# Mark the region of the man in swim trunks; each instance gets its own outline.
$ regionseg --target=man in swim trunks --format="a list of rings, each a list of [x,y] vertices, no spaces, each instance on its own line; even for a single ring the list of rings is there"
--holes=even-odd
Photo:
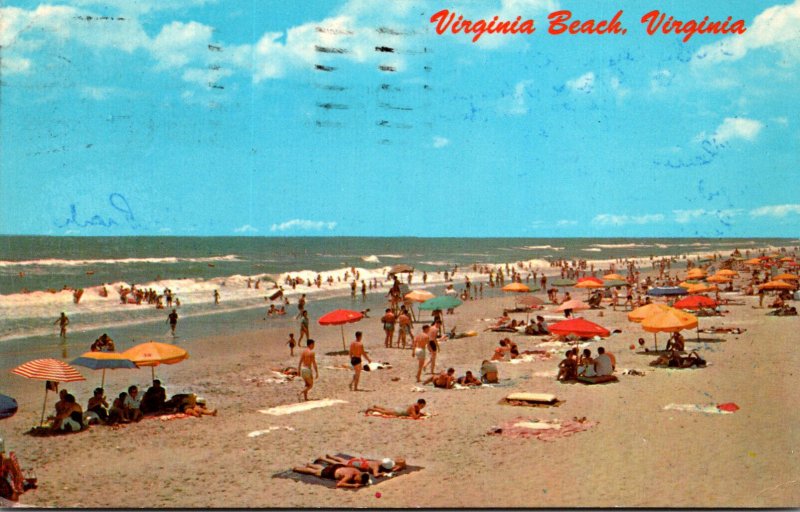
[[[167,320],[170,325],[171,333],[174,338],[175,336],[175,332],[178,319],[178,315],[175,308],[171,312],[168,316],[168,320]]]
[[[298,371],[304,381],[305,386],[301,393],[305,401],[308,400],[308,393],[314,385],[314,377],[312,373],[312,367],[317,379],[319,379],[318,369],[315,357],[314,348],[315,343],[313,339],[307,339],[307,348],[301,355],[298,365]]]
[[[362,368],[362,357],[371,363],[371,360],[364,349],[362,341],[362,331],[355,332],[355,339],[351,344],[349,349],[350,361],[354,371],[354,375],[349,385],[350,391],[358,391],[358,385]]]
[[[402,346],[404,350],[406,347],[406,338],[411,338],[411,319],[405,306],[402,306],[399,314],[397,318],[397,322],[400,330],[398,336],[398,346]]]
[[[323,478],[337,481],[336,487],[357,488],[369,484],[369,474],[354,467],[349,467],[344,464],[337,463],[324,466],[317,464],[308,464],[305,466],[292,468],[295,472],[317,476]]]
[[[380,319],[383,324],[383,328],[385,332],[385,347],[390,348],[392,345],[392,341],[395,324],[396,319],[390,308],[385,309],[385,315]]]
[[[442,372],[427,379],[423,384],[427,384],[432,383],[435,387],[445,389],[451,389],[455,383],[455,372],[454,368],[449,368],[446,372]]]
[[[59,324],[60,328],[60,338],[66,338],[67,328],[70,322],[68,318],[63,311],[60,316],[53,324]]]
[[[382,415],[393,417],[409,417],[415,419],[422,417],[422,409],[426,406],[426,401],[423,399],[418,399],[416,403],[406,408],[390,409],[375,405],[365,411],[367,413],[377,412]]]
[[[431,374],[435,374],[435,367],[437,355],[440,348],[438,341],[440,325],[438,318],[429,328],[428,333],[428,349],[430,353],[430,359],[425,366],[426,368],[429,364],[431,368]]]
[[[421,332],[413,339],[412,348],[412,357],[416,358],[418,362],[418,368],[416,378],[417,383],[421,381],[421,376],[425,363],[427,350],[427,346],[430,340],[429,333],[430,328],[428,325],[424,325]]]

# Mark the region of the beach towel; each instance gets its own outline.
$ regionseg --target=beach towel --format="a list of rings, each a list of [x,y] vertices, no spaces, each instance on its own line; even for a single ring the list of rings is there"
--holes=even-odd
[[[434,415],[424,412],[421,414],[420,418],[415,418],[408,416],[395,416],[385,415],[374,411],[370,412],[364,412],[365,416],[389,419],[394,419],[417,420],[424,420],[428,419]]]
[[[513,364],[518,364],[536,361],[546,361],[552,359],[552,355],[547,351],[536,351],[532,353],[521,353],[516,359],[504,360],[498,362],[504,363]]]
[[[331,479],[325,479],[311,475],[298,473],[290,469],[272,475],[273,478],[294,480],[300,482],[313,485],[320,485],[332,489],[336,489],[336,481]],[[400,476],[422,470],[424,467],[408,465],[403,469],[377,479],[370,474],[370,485],[351,490],[368,489],[387,480]],[[352,456],[340,453],[335,456],[345,458],[356,458]],[[369,457],[374,460],[380,460],[384,457]]]
[[[559,400],[554,395],[538,393],[512,393],[500,400],[499,404],[516,406],[537,407],[557,407],[566,402]]]
[[[532,420],[520,417],[508,421],[498,426],[493,427],[486,433],[489,435],[499,435],[507,437],[525,439],[534,437],[542,441],[553,441],[560,438],[568,437],[576,433],[588,430],[598,424],[584,418],[575,418],[571,420],[540,420],[536,419]]]
[[[326,407],[342,403],[347,403],[346,401],[337,399],[321,399],[292,404],[288,404],[272,407],[273,408],[259,410],[260,413],[278,416],[302,412],[318,408]]]
[[[254,438],[278,430],[296,431],[293,427],[285,426],[271,426],[266,429],[262,430],[253,431],[247,434],[247,437]]]
[[[371,362],[363,364],[363,371],[373,371],[381,369],[392,369],[391,363],[385,362]]]
[[[734,403],[728,403],[716,405],[717,404],[708,404],[704,405],[698,404],[676,404],[672,403],[663,407],[663,410],[671,410],[687,412],[699,412],[709,414],[732,414],[740,408]]]
[[[585,385],[602,384],[615,383],[619,381],[617,377],[613,375],[606,375],[602,376],[592,376],[594,377],[578,376],[577,381]]]

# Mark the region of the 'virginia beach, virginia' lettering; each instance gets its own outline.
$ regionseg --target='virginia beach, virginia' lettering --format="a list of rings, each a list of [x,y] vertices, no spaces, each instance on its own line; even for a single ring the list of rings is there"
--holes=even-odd
[[[536,32],[535,21],[517,16],[515,20],[501,20],[496,16],[489,20],[485,19],[470,20],[459,14],[443,9],[431,16],[430,22],[436,25],[436,33],[442,35],[446,33],[472,35],[472,43],[476,42],[485,34],[517,35],[522,34],[530,35]],[[644,26],[648,35],[663,34],[683,34],[683,42],[688,42],[695,34],[745,34],[746,28],[744,20],[734,21],[730,15],[723,21],[712,21],[706,16],[700,21],[694,20],[682,21],[657,10],[653,10],[644,15],[640,21]],[[621,25],[623,10],[619,10],[610,20],[599,20],[591,19],[585,20],[573,19],[571,10],[560,10],[548,14],[549,25],[548,33],[552,35],[568,34],[573,35],[579,34],[602,35],[608,34],[625,35],[628,30]]]

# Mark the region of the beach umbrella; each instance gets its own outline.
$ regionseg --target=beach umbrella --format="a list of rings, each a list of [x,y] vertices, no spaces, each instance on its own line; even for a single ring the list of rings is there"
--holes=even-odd
[[[586,280],[580,281],[575,285],[576,288],[595,289],[604,288],[605,284],[601,281],[591,280],[587,278]]]
[[[343,326],[348,323],[352,323],[360,321],[363,317],[363,313],[351,310],[338,309],[340,310],[335,310],[328,313],[319,318],[318,323],[321,325],[339,325],[341,328],[342,339],[343,345],[343,349],[346,350],[346,347]]]
[[[706,279],[707,282],[716,283],[729,283],[733,280],[729,277],[717,274],[711,276]]]
[[[780,259],[781,262],[789,262],[794,261],[794,258],[790,257],[787,256]]]
[[[435,310],[439,309],[441,310],[454,308],[459,306],[464,303],[459,299],[449,296],[440,296],[428,300],[422,303],[419,307],[420,310]]]
[[[736,271],[729,269],[721,269],[715,274],[718,275],[730,277],[735,277],[739,275]]]
[[[569,279],[556,279],[549,283],[550,284],[557,287],[568,287],[576,285],[576,281]]]
[[[589,281],[594,282],[601,285],[603,284],[603,280],[599,278],[592,276],[588,276],[580,278],[577,281],[578,284]]]
[[[774,276],[773,280],[780,280],[784,281],[789,280],[795,280],[795,281],[799,279],[800,278],[796,275],[788,273],[785,273]]]
[[[11,373],[30,379],[55,382],[72,382],[85,381],[85,378],[74,368],[68,364],[56,359],[37,359],[25,363],[11,370]],[[44,415],[49,387],[46,384],[42,413],[39,425],[43,424]]]
[[[154,367],[163,364],[176,364],[188,358],[188,352],[180,347],[174,345],[158,342],[152,340],[147,342],[137,345],[121,353],[121,355],[135,363],[138,367],[147,366],[151,366],[151,372],[152,380],[155,380],[154,373]]]
[[[673,304],[673,308],[682,309],[696,310],[696,309],[709,307],[713,308],[719,305],[717,301],[709,297],[701,295],[693,295],[682,298]]]
[[[617,280],[609,279],[611,280],[604,281],[604,287],[608,288],[625,286],[629,283],[623,280]]]
[[[758,288],[762,290],[793,290],[794,286],[784,281],[780,280],[774,280],[758,285]]]
[[[90,351],[85,353],[71,361],[70,364],[74,365],[83,366],[95,370],[102,369],[101,387],[104,387],[104,379],[106,369],[131,369],[138,368],[134,362],[119,353],[111,352]]]
[[[525,293],[530,292],[530,288],[526,285],[521,283],[514,282],[509,284],[502,287],[502,291],[508,292],[521,293]]]
[[[665,296],[686,295],[688,292],[686,288],[672,286],[674,287],[656,287],[652,288],[647,291],[647,295],[656,296]]]
[[[408,265],[404,264],[396,264],[389,269],[389,274],[408,273],[413,273],[414,268]]]
[[[8,418],[12,416],[16,413],[18,409],[18,405],[15,399],[11,397],[6,395],[0,394],[0,419]]]
[[[674,333],[685,329],[696,328],[698,325],[698,320],[696,316],[690,314],[674,308],[670,308],[667,310],[650,316],[641,321],[641,325],[645,331],[654,333],[654,339],[655,349],[658,350],[657,345],[657,332],[667,332]]]
[[[753,258],[743,262],[747,265],[755,266],[756,265],[760,265],[762,261],[760,258]]]
[[[404,298],[409,301],[413,302],[417,302],[421,303],[435,297],[435,295],[428,291],[424,290],[414,290],[404,295]]]
[[[529,307],[538,306],[544,305],[545,302],[541,299],[535,296],[531,295],[521,295],[516,298],[514,302],[525,305]]]
[[[705,277],[708,274],[702,269],[698,268],[694,268],[687,272],[687,277],[691,279],[696,279]]]
[[[605,337],[610,336],[610,331],[599,325],[582,318],[578,318],[560,321],[553,324],[548,327],[549,331],[554,334],[566,336],[571,335],[577,336],[583,338],[588,338],[596,336]]]
[[[568,309],[574,311],[578,311],[591,309],[590,305],[580,300],[576,299],[571,299],[573,300],[566,301],[557,307],[556,310],[562,312]]]
[[[609,273],[611,274],[604,275],[603,278],[604,281],[618,280],[625,281],[626,279],[625,277],[619,274],[615,273]]]
[[[712,284],[711,285],[703,284],[694,285],[690,286],[687,290],[690,294],[696,294],[714,292],[718,291],[720,289],[716,285]]]
[[[632,310],[627,315],[629,321],[635,322],[639,323],[649,316],[669,310],[670,307],[661,303],[650,303]]]

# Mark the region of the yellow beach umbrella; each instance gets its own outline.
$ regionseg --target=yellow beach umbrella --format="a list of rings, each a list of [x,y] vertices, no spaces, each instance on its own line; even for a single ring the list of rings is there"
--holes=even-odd
[[[590,280],[585,280],[577,283],[575,286],[577,288],[594,289],[603,288],[606,286],[605,285],[596,281]]]
[[[792,274],[788,273],[783,273],[785,274],[779,274],[772,279],[776,280],[780,280],[784,281],[789,280],[796,280],[800,279],[797,275]]]
[[[705,277],[707,274],[705,271],[699,268],[694,268],[689,271],[688,270],[687,277],[690,279],[696,279]]]
[[[736,271],[729,269],[723,269],[718,271],[715,275],[718,275],[730,277],[735,277],[739,275]]]
[[[139,367],[146,366],[150,366],[153,379],[154,381],[154,367],[163,364],[175,364],[189,358],[188,352],[182,348],[174,345],[158,342],[152,340],[147,342],[137,345],[121,353],[123,357],[132,361]]]
[[[686,291],[690,294],[698,294],[718,291],[718,287],[715,285],[697,284],[688,286]]]
[[[657,351],[657,333],[662,332],[667,332],[674,333],[686,329],[697,328],[698,324],[698,320],[696,316],[674,308],[669,308],[668,310],[652,315],[644,319],[641,324],[645,331],[654,333],[654,343]]]
[[[746,265],[761,265],[762,262],[763,261],[758,258],[753,258],[746,261],[745,262]]]
[[[794,286],[784,281],[780,280],[773,280],[766,283],[759,285],[758,288],[764,290],[793,290]]]
[[[716,274],[711,276],[706,279],[707,282],[718,283],[728,283],[732,282],[732,278],[722,275]]]
[[[524,284],[515,282],[509,284],[502,287],[502,291],[508,292],[521,293],[525,293],[530,292],[530,288]]]
[[[669,310],[670,307],[662,303],[651,303],[637,308],[629,312],[627,316],[629,321],[640,323],[646,318],[655,314]]]
[[[623,276],[619,274],[615,273],[611,273],[603,276],[603,280],[625,280],[627,279]]]

